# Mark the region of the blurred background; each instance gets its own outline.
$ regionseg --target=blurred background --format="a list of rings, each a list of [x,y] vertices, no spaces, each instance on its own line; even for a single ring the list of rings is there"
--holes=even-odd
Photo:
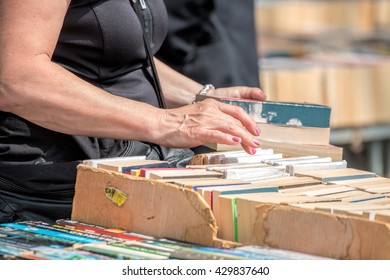
[[[330,143],[344,148],[344,157],[348,162],[349,167],[376,172],[380,176],[390,177],[390,0],[255,0],[255,18],[257,45],[259,57],[260,85],[267,95],[268,100],[316,103],[332,107]]]

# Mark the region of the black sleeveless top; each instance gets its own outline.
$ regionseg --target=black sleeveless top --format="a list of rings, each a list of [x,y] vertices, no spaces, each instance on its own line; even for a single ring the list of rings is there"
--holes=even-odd
[[[159,106],[149,70],[145,62],[146,56],[141,25],[131,5],[129,0],[72,0],[68,10],[52,60],[81,78],[106,91],[116,95],[148,103],[155,106]],[[72,136],[48,130],[12,114],[0,111],[0,166],[4,166],[25,164],[32,165],[75,161],[90,158],[125,156],[131,153],[129,141],[119,141],[111,139],[102,139],[90,137]],[[165,37],[167,30],[167,16],[163,0],[144,0],[148,7],[143,12],[151,19],[150,34],[150,44],[153,53],[157,52]]]

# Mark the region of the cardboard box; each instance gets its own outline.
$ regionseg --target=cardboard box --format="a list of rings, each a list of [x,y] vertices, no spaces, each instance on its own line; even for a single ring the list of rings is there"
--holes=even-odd
[[[129,231],[153,236],[159,238],[168,238],[206,246],[223,247],[233,247],[233,243],[217,239],[217,225],[213,214],[209,206],[197,192],[170,184],[96,168],[80,164],[78,168],[72,214],[72,220],[80,221],[103,226],[119,228]]]
[[[161,238],[167,238],[212,247],[227,248],[243,245],[235,242],[217,238],[218,228],[212,211],[200,194],[190,189],[180,187],[175,185],[137,177],[107,170],[100,169],[80,164],[78,170],[72,216],[73,220],[109,227],[119,228],[129,231]],[[356,215],[336,214],[293,206],[268,203],[259,201],[254,213],[254,219],[251,232],[245,232],[249,245],[257,245],[288,250],[337,259],[390,259],[390,223],[385,219],[370,220],[370,216],[362,217]]]
[[[333,214],[291,206],[271,204],[265,203],[256,207],[257,215],[254,227],[252,243],[254,244],[301,252],[307,252],[315,255],[338,259],[390,259],[390,224],[379,221],[366,219],[354,216]]]

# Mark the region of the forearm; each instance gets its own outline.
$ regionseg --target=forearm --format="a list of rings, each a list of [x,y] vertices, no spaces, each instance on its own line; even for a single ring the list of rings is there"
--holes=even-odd
[[[203,85],[200,84],[176,71],[168,66],[157,59],[155,59],[155,62],[160,79],[162,88],[167,104],[168,108],[174,108],[190,104],[195,100],[195,95],[202,89]]]
[[[161,110],[148,105],[112,95],[82,80],[63,68],[50,61],[46,55],[39,55],[34,57],[19,59],[21,66],[16,62],[11,64],[3,63],[4,68],[0,75],[0,110],[11,112],[45,128],[64,133],[75,135],[81,135],[119,139],[128,139],[153,141],[153,128],[158,122],[156,117]]]

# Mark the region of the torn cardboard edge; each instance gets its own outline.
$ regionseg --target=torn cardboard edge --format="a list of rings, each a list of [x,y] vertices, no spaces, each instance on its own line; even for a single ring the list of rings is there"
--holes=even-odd
[[[252,244],[312,254],[325,257],[339,259],[362,259],[366,260],[383,259],[390,259],[390,225],[384,222],[378,221],[372,221],[359,217],[328,213],[286,205],[280,205],[268,203],[262,203],[255,208],[257,212],[252,235]]]
[[[113,171],[105,170],[81,164],[77,168],[77,174],[71,219],[107,227],[114,227],[129,231],[152,236],[158,238],[168,238],[200,245],[222,248],[238,247],[239,243],[218,239],[217,234],[218,228],[213,214],[209,206],[197,192],[171,184],[133,176]]]

